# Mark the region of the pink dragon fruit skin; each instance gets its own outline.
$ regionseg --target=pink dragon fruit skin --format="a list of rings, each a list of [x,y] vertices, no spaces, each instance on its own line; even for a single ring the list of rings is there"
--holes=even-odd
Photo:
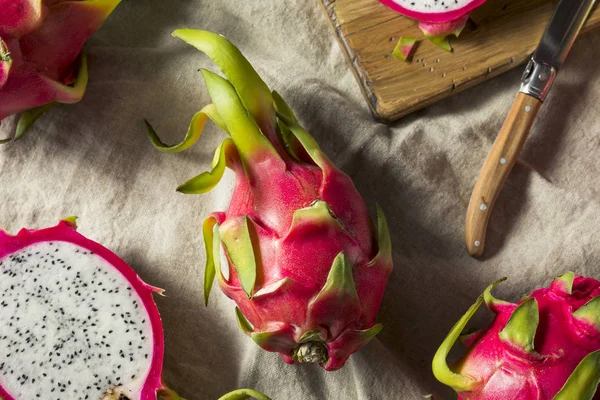
[[[83,96],[87,83],[87,64],[81,49],[85,42],[111,13],[121,0],[0,0],[0,122],[9,115],[23,113],[17,127],[15,138],[19,138],[41,114],[57,103],[77,103]]]
[[[399,13],[417,21],[421,30],[428,39],[437,46],[447,51],[453,51],[448,39],[451,34],[458,37],[464,28],[468,20],[469,14],[474,10],[484,4],[486,0],[454,0],[451,2],[446,2],[435,0],[423,0],[419,1],[407,0],[379,0],[380,2]]]
[[[510,399],[529,400],[585,400],[600,399],[597,389],[600,378],[600,282],[594,279],[577,276],[570,272],[552,281],[550,288],[537,289],[516,304],[495,299],[491,294],[491,290],[499,281],[491,285],[454,327],[435,355],[433,362],[433,371],[438,380],[454,388],[460,400],[506,400]],[[469,320],[484,301],[496,316],[491,326],[462,338],[468,352],[454,365],[450,368],[446,362],[448,353]]]
[[[205,299],[207,303],[215,275],[223,292],[237,303],[238,324],[263,349],[279,353],[284,361],[320,363],[327,371],[341,368],[350,355],[365,345],[381,328],[375,319],[392,266],[390,239],[384,215],[378,208],[378,228],[376,233],[364,202],[349,177],[334,166],[311,137],[299,124],[289,107],[276,92],[271,92],[239,50],[222,36],[207,31],[177,30],[174,35],[206,53],[224,73],[228,80],[206,70],[201,70],[213,102],[195,115],[184,141],[174,146],[164,145],[148,123],[149,138],[159,150],[169,152],[182,151],[197,140],[208,117],[231,135],[217,148],[211,171],[191,179],[177,189],[184,193],[206,193],[217,184],[227,166],[236,173],[236,184],[228,210],[211,214],[202,225],[208,262],[205,271]],[[220,254],[223,249],[228,261],[228,278],[221,271]]]
[[[61,388],[60,384],[68,373],[69,385],[63,387],[61,394],[73,399],[86,395],[86,385],[80,387],[85,377],[93,373],[103,385],[102,374],[108,365],[112,371],[121,369],[122,359],[116,352],[128,340],[130,346],[141,335],[152,338],[150,346],[131,347],[131,353],[127,352],[127,356],[138,356],[141,361],[143,356],[134,352],[151,350],[143,361],[145,374],[141,383],[128,383],[129,376],[120,378],[124,387],[131,385],[132,391],[125,391],[116,386],[111,389],[103,386],[97,389],[106,392],[102,400],[121,399],[156,400],[184,400],[162,384],[161,375],[164,351],[163,330],[160,316],[151,294],[162,291],[143,282],[137,274],[119,257],[101,245],[84,237],[75,230],[75,217],[70,217],[60,222],[57,226],[36,230],[23,229],[15,236],[0,230],[0,275],[14,279],[4,283],[11,287],[2,300],[3,308],[0,312],[0,319],[5,333],[11,334],[11,329],[17,329],[7,322],[12,305],[32,301],[30,308],[21,307],[20,323],[26,325],[32,339],[21,351],[16,351],[0,359],[0,400],[30,400],[16,394],[19,389],[10,383],[12,374],[28,376],[27,389],[46,388],[50,377],[58,392]],[[127,312],[125,307],[110,304],[110,299],[117,299],[115,288],[134,292],[136,296],[129,295],[130,302],[137,298],[141,302],[140,317],[147,330],[138,324],[137,329],[120,332],[118,326],[129,322],[114,316],[114,322],[107,327],[103,319],[111,312]],[[106,279],[104,283],[116,282],[110,291],[103,295],[98,295],[102,286],[94,286],[94,281],[101,285],[102,277],[86,282],[87,272],[82,263],[93,263],[109,265],[123,278],[123,282]],[[81,299],[82,305],[75,305],[75,314],[63,313],[61,318],[73,317],[67,328],[80,336],[92,339],[93,346],[79,346],[77,336],[70,336],[68,340],[62,340],[61,328],[67,325],[60,323],[56,331],[54,312],[60,306],[67,307],[65,298]],[[71,291],[52,294],[43,302],[45,294],[53,291],[44,289],[45,285],[53,286],[76,274],[77,290],[85,293],[73,296],[74,285],[70,287]],[[56,268],[56,274],[49,280],[27,278],[38,268]],[[99,347],[92,337],[82,332],[113,328],[104,337],[107,346]],[[96,299],[95,315],[90,314],[87,321],[99,321],[98,325],[89,323],[79,326],[89,311],[86,303],[89,298]],[[70,373],[65,361],[84,363],[86,367],[78,370],[76,374]],[[45,351],[28,348],[45,342],[44,349],[54,348],[56,354],[54,359]],[[19,362],[19,357],[29,357],[27,351],[37,352],[36,363]],[[45,326],[40,327],[32,317],[43,310]],[[68,258],[59,259],[61,255],[77,253],[78,261],[72,264]],[[3,344],[0,354],[12,350],[4,345],[14,346],[18,339]],[[29,295],[31,287],[35,287],[37,295]],[[137,316],[128,314],[132,325]],[[52,258],[52,266],[44,263]],[[60,370],[55,367],[62,364],[64,368]],[[113,359],[108,354],[114,349]],[[63,353],[62,359],[56,348]],[[60,270],[65,267],[71,272]],[[98,256],[104,262],[98,263]],[[137,311],[139,303],[134,303]],[[35,329],[43,329],[36,334]],[[45,340],[47,334],[51,339]]]

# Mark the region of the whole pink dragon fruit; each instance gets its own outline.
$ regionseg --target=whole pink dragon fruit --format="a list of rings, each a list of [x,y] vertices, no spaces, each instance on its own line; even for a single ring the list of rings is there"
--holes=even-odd
[[[439,381],[454,388],[461,400],[583,400],[600,399],[597,389],[600,378],[600,282],[594,279],[581,277],[570,272],[553,281],[551,287],[538,289],[515,304],[495,299],[491,294],[491,290],[499,281],[491,285],[453,328],[440,347],[433,360],[433,372]],[[467,353],[451,368],[446,361],[447,355],[469,320],[484,301],[490,309],[496,313],[493,323],[485,329],[463,338],[463,342],[467,347]]]
[[[382,3],[392,9],[412,19],[418,21],[419,27],[426,37],[436,45],[441,48],[447,51],[452,51],[448,38],[451,35],[458,37],[464,28],[470,13],[475,9],[482,5],[487,0],[453,0],[449,1],[431,0],[378,0]]]
[[[50,228],[38,230],[23,229],[15,236],[0,231],[0,381],[0,400],[29,400],[40,398],[131,400],[181,399],[161,383],[164,345],[162,323],[151,292],[163,292],[144,283],[128,265],[111,251],[75,232],[75,218],[69,218]]]
[[[148,124],[150,139],[159,150],[170,152],[184,150],[197,140],[208,117],[230,135],[216,150],[211,171],[192,178],[177,189],[184,193],[203,193],[212,189],[222,177],[226,166],[236,173],[236,185],[228,211],[212,213],[204,222],[203,229],[207,258],[205,273],[205,298],[207,302],[215,274],[223,292],[237,303],[236,313],[240,327],[263,349],[280,353],[284,361],[319,363],[327,370],[335,370],[343,366],[348,357],[366,344],[382,327],[375,320],[392,266],[390,238],[383,213],[378,208],[378,229],[375,233],[365,204],[348,176],[336,168],[321,150],[315,141],[299,124],[289,107],[276,92],[271,92],[239,50],[222,36],[207,31],[177,30],[174,35],[206,53],[224,73],[227,79],[206,70],[201,70],[213,102],[195,115],[184,141],[176,146],[165,146]],[[220,258],[221,248],[229,261],[226,276],[221,273]]]
[[[121,0],[0,0],[0,121],[10,115],[23,112],[18,124],[15,139],[19,138],[41,114],[57,103],[75,103],[81,100],[87,84],[87,66],[85,57],[82,53],[82,47],[87,40],[109,15]],[[0,142],[5,142],[11,139],[5,139]]]

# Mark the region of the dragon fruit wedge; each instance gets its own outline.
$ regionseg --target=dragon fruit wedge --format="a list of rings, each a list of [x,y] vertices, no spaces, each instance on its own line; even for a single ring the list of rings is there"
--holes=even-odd
[[[570,272],[555,279],[549,288],[537,289],[516,304],[498,300],[492,296],[491,289],[501,281],[492,284],[452,329],[438,350],[433,361],[433,371],[438,380],[454,389],[460,400],[585,400],[600,399],[600,394],[597,390],[600,379],[600,282],[594,279],[577,276]],[[466,355],[450,368],[445,359],[467,323],[483,302],[497,315],[489,327],[470,335],[461,337],[467,349]]]
[[[203,232],[207,255],[204,289],[206,303],[215,277],[224,293],[237,303],[236,315],[240,326],[262,349],[278,352],[287,363],[299,362],[318,363],[328,371],[342,367],[350,355],[358,350],[380,331],[381,327],[375,320],[392,266],[391,243],[384,214],[378,208],[378,229],[374,228],[364,203],[349,177],[334,166],[310,135],[302,128],[289,107],[277,93],[271,91],[236,47],[222,36],[207,31],[177,30],[174,35],[207,54],[224,73],[227,79],[206,70],[201,70],[213,103],[206,106],[194,116],[183,143],[172,146],[164,144],[148,123],[148,133],[154,145],[162,151],[173,152],[185,149],[197,140],[208,117],[230,135],[216,150],[211,171],[200,174],[177,188],[182,193],[206,193],[220,181],[226,166],[236,173],[236,184],[228,210],[211,214],[203,223]],[[221,249],[228,261],[223,274],[220,263]]]
[[[417,39],[413,37],[401,37],[398,42],[393,52],[394,56],[404,61],[408,61],[412,54],[417,43]]]
[[[449,1],[427,0],[413,1],[415,0],[379,0],[380,2],[399,13],[417,21],[421,30],[428,39],[437,46],[447,51],[453,51],[448,38],[451,35],[458,37],[464,28],[470,13],[475,9],[483,4],[487,0],[457,0]]]
[[[109,250],[77,233],[75,229],[75,219],[71,217],[60,222],[57,226],[39,230],[22,229],[17,235],[10,235],[0,230],[0,381],[0,400],[24,400],[58,398],[64,399],[141,400],[158,399],[183,400],[161,383],[161,372],[163,359],[163,334],[160,316],[151,294],[161,291],[144,283],[127,264]]]
[[[81,50],[85,42],[111,13],[121,0],[0,0],[0,122],[6,117],[13,114],[22,113],[18,123],[15,140],[22,136],[38,117],[57,103],[76,103],[82,99],[87,83],[87,62]],[[11,138],[1,140],[0,143],[7,142]]]

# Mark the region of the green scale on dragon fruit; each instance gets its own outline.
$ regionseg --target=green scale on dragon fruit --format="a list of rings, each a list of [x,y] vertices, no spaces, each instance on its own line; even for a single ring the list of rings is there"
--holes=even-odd
[[[525,296],[515,304],[493,298],[491,291],[501,280],[489,286],[478,300],[456,324],[438,350],[433,361],[433,371],[438,380],[454,389],[460,400],[599,400],[598,386],[600,379],[600,282],[594,279],[582,277],[569,272],[555,279],[549,288],[540,288]],[[461,332],[483,302],[497,315],[491,325],[480,331],[460,337]],[[451,348],[459,337],[467,348],[466,354],[453,365],[448,367],[446,359]]]
[[[483,4],[486,0],[379,0],[379,1],[397,12],[417,21],[419,27],[423,33],[432,43],[446,51],[453,51],[448,39],[451,34],[458,37],[464,28],[471,12]]]
[[[349,357],[372,339],[382,328],[375,320],[392,267],[391,244],[386,221],[382,211],[377,208],[378,224],[376,229],[369,216],[366,205],[349,177],[334,166],[315,141],[300,124],[280,95],[271,91],[237,48],[222,36],[210,32],[193,30],[176,30],[174,35],[207,54],[224,73],[225,78],[206,70],[201,71],[213,103],[206,106],[194,116],[185,139],[179,144],[169,146],[162,142],[148,123],[148,132],[153,144],[161,151],[174,152],[186,149],[198,139],[208,117],[229,134],[215,152],[211,170],[194,177],[177,189],[184,193],[204,193],[216,186],[228,166],[236,175],[236,183],[228,211],[211,213],[202,226],[207,258],[205,270],[204,292],[207,303],[215,276],[223,292],[237,303],[236,316],[241,329],[265,350],[277,352],[286,363],[303,362],[318,363],[327,370],[340,369]],[[221,250],[226,256],[226,278],[220,264]]]
[[[76,103],[83,97],[88,80],[86,59],[81,47],[122,0],[0,0],[0,121],[13,114],[21,113],[14,138],[18,140],[39,116],[58,103]],[[0,143],[7,142],[9,138],[0,140]]]
[[[164,347],[161,320],[151,293],[161,291],[143,282],[128,265],[112,252],[76,232],[74,218],[61,221],[56,227],[37,230],[23,229],[15,236],[0,231],[0,319],[0,400],[24,400],[64,398],[72,400],[85,399],[120,400],[182,400],[173,392],[165,387],[161,380]]]

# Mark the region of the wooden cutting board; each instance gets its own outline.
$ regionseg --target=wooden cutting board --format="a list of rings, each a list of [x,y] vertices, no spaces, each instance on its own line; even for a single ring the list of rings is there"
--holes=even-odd
[[[547,0],[490,0],[471,14],[470,20],[459,38],[451,41],[454,51],[450,53],[443,51],[426,40],[422,40],[415,52],[412,63],[402,61],[391,55],[400,36],[412,36],[424,39],[415,22],[382,5],[378,0],[318,0],[322,5],[375,118],[385,122],[392,122],[411,112],[415,111],[511,69],[527,61],[537,45],[550,20],[557,1]],[[596,6],[582,31],[587,32],[600,28],[600,7]]]

